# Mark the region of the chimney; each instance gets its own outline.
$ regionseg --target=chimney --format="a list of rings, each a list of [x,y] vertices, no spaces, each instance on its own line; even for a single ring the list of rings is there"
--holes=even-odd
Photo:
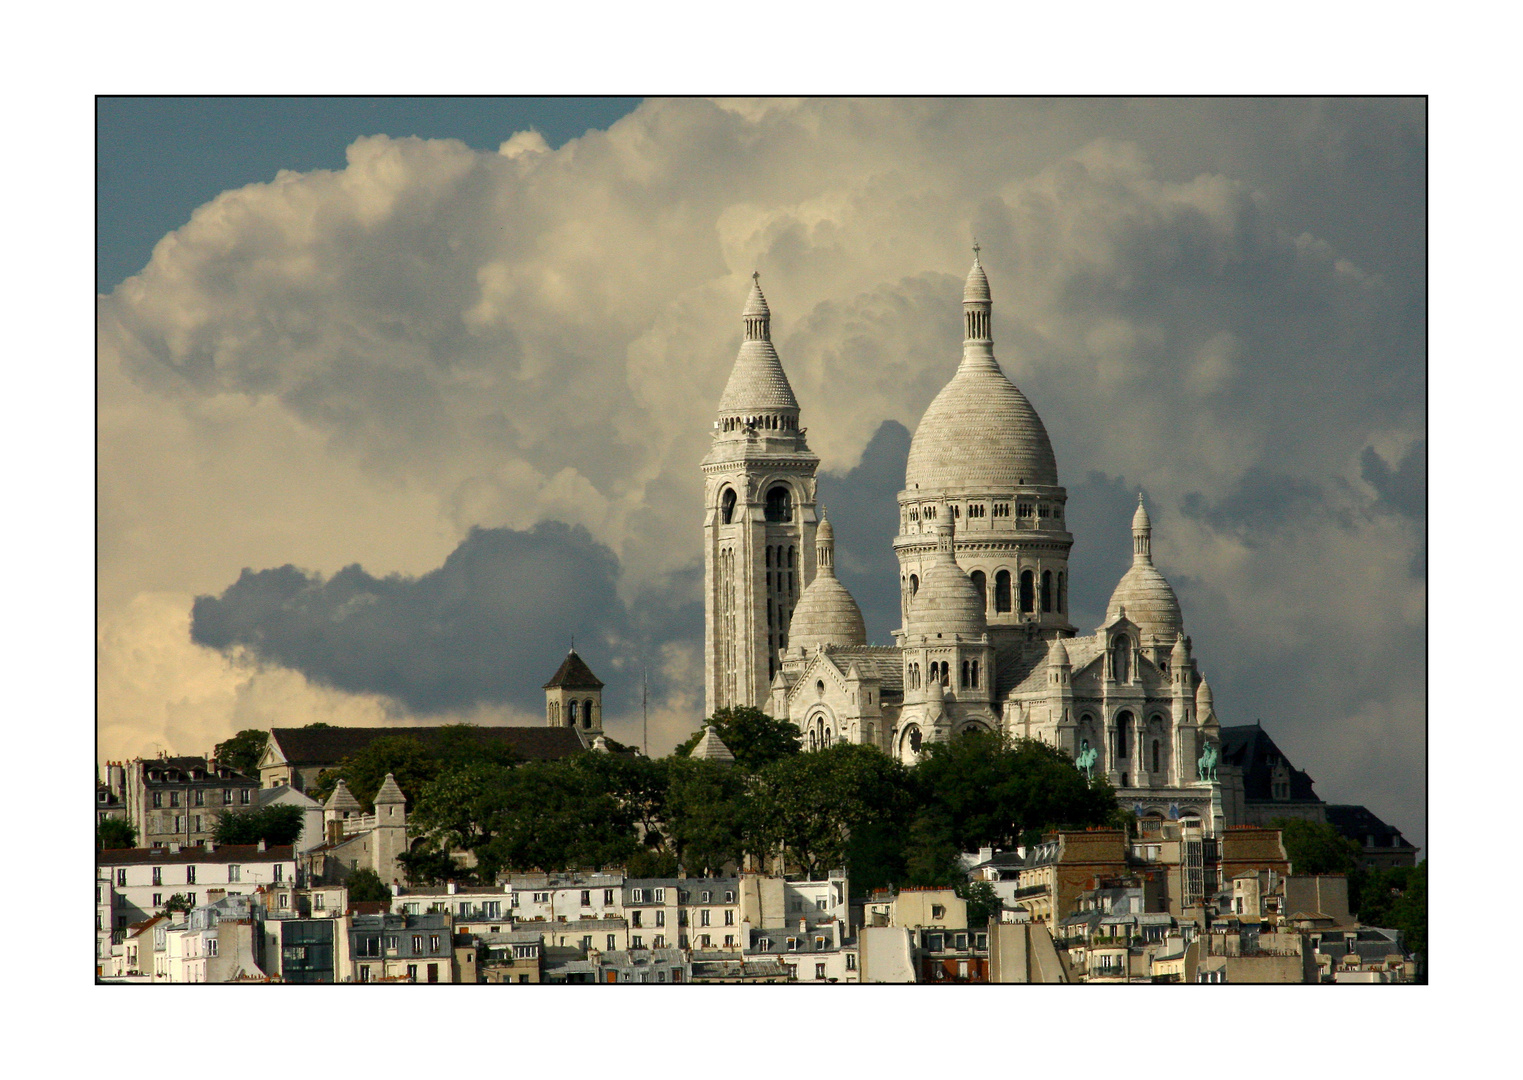
[[[456,882],[452,880],[447,883],[447,894],[452,895],[456,894]]]
[[[181,848],[180,842],[174,841],[168,844],[170,853],[179,853]]]
[[[258,852],[265,852],[267,849],[266,841],[262,838],[258,841],[257,848]]]
[[[215,849],[215,843],[213,839],[208,838],[203,841],[204,850],[209,853],[213,852]]]

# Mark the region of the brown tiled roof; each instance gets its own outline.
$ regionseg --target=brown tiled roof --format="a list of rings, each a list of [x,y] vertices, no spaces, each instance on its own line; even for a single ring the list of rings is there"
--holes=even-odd
[[[382,737],[401,736],[417,739],[426,745],[438,738],[445,728],[436,727],[378,727],[272,728],[270,734],[291,765],[332,766]],[[480,726],[474,728],[480,739],[505,743],[520,758],[527,760],[555,760],[583,750],[581,741],[573,729],[561,727],[520,727]]]
[[[600,689],[605,685],[595,675],[575,651],[571,650],[550,681],[543,685],[543,689],[559,688],[570,689]]]
[[[261,852],[256,845],[217,845],[210,853],[200,844],[183,846],[179,852],[173,852],[166,848],[141,848],[107,849],[96,852],[97,865],[117,865],[147,863],[237,862],[244,863],[286,861],[294,858],[293,845],[271,846]]]

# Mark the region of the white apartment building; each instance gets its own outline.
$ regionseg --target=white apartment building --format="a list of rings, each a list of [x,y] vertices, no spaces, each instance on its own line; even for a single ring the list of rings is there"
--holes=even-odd
[[[292,846],[267,847],[263,845],[216,845],[210,841],[185,848],[175,844],[162,848],[109,849],[97,852],[97,885],[109,880],[114,898],[111,914],[113,932],[124,931],[131,924],[141,922],[158,913],[175,893],[188,897],[192,908],[220,895],[250,895],[258,888],[296,882],[296,863]]]

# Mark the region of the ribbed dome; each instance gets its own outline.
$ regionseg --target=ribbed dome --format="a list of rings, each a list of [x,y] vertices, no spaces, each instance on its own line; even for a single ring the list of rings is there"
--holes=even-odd
[[[800,646],[815,650],[825,645],[838,646],[857,646],[866,644],[865,624],[859,606],[846,588],[836,577],[833,568],[833,528],[827,518],[821,521],[816,533],[817,569],[815,577],[805,589],[794,608],[788,631],[790,647]]]
[[[820,569],[798,600],[789,623],[789,646],[804,646],[815,651],[825,644],[833,646],[858,646],[866,644],[865,623],[858,604],[835,575],[832,568],[825,567]]]
[[[981,265],[976,256],[966,280],[963,297],[963,303],[978,302],[990,303],[992,299],[988,280]]]
[[[1069,654],[1062,638],[1058,637],[1052,640],[1047,659],[1049,666],[1058,667],[1064,667],[1071,666]]]
[[[992,356],[966,354],[955,375],[926,409],[913,438],[906,467],[906,489],[930,492],[954,488],[1009,489],[1021,484],[1057,486],[1058,479],[1054,453],[1043,423],[1025,396],[1010,382]]]
[[[1164,577],[1151,562],[1134,562],[1119,582],[1107,605],[1106,618],[1107,623],[1120,615],[1120,609],[1124,607],[1126,617],[1138,626],[1144,633],[1165,641],[1173,641],[1182,632],[1183,622],[1181,607],[1172,588]]]
[[[757,281],[753,280],[753,287],[742,314],[746,327],[746,333],[719,405],[719,414],[757,410],[798,409],[798,404],[770,338],[770,311]]]
[[[911,601],[907,630],[911,634],[978,637],[986,632],[987,626],[982,597],[968,575],[958,566],[948,547],[939,549],[925,574],[918,591]]]
[[[1142,496],[1139,494],[1138,506],[1132,521],[1132,526],[1133,530],[1151,530],[1151,521],[1143,503]]]

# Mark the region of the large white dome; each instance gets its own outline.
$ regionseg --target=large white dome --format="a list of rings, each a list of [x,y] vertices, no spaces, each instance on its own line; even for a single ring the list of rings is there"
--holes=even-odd
[[[925,412],[911,442],[906,469],[906,489],[928,492],[964,488],[1005,490],[1024,485],[1058,486],[1054,452],[1042,421],[1025,396],[1008,379],[993,358],[968,355],[963,360],[952,380],[941,390]]]

